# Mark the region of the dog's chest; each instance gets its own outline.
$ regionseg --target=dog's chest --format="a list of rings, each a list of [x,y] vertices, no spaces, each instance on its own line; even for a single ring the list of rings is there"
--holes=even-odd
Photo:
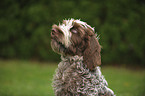
[[[87,69],[84,65],[82,61],[83,61],[83,58],[81,57],[75,57],[70,59],[62,58],[63,61],[60,62],[58,66],[58,68],[56,72],[56,75],[54,77],[54,81],[53,83],[55,88],[57,88],[54,90],[63,90],[71,92],[76,92],[76,94],[79,93],[86,94],[86,93],[91,95],[92,94],[94,96],[96,93],[97,95],[100,90],[101,92],[102,86],[103,84],[103,87],[108,85],[106,81],[102,75],[101,74],[100,68],[98,66],[94,72],[90,72],[89,69]]]

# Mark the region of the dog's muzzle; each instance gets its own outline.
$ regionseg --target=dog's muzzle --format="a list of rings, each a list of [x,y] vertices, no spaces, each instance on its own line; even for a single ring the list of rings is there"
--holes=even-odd
[[[51,31],[51,39],[54,39],[57,33],[57,30],[53,28]]]

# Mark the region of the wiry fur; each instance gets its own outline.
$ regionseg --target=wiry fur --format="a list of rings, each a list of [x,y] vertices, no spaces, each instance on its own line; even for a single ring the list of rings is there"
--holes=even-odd
[[[59,24],[59,26],[55,25],[53,25],[51,36],[52,40],[51,45],[53,50],[58,53],[62,55],[61,56],[62,61],[58,64],[58,68],[54,77],[53,84],[54,89],[55,93],[56,96],[114,96],[114,94],[112,90],[107,87],[108,86],[107,82],[101,73],[100,68],[96,66],[101,65],[101,54],[100,56],[101,49],[100,45],[94,34],[94,30],[91,26],[86,23],[79,20],[69,19],[71,20],[64,20],[62,24]]]
[[[56,75],[54,76],[54,80],[53,85],[55,93],[56,96],[115,96],[112,94],[114,94],[112,90],[106,87],[108,86],[107,82],[104,78],[102,74],[101,75],[100,67],[96,67],[95,70],[96,71],[90,72],[90,71],[83,63],[83,57],[79,57],[77,54],[76,56],[66,57],[61,56],[62,61],[59,63],[58,68],[56,71]]]

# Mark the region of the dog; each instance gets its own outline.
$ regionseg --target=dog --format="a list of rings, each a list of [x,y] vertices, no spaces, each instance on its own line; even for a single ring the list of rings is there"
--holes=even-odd
[[[58,64],[58,68],[56,69],[56,73],[53,78],[53,85],[54,91],[56,96],[115,96],[114,92],[109,88],[108,89],[108,84],[101,72],[99,65],[101,65],[101,56],[100,51],[101,53],[101,47],[99,43],[95,33],[94,28],[89,25],[85,22],[78,20],[80,19],[74,19],[72,18],[67,20],[63,20],[62,24],[56,25],[55,24],[52,26],[51,35],[51,46],[54,52],[55,52],[61,55],[61,59],[62,61]]]

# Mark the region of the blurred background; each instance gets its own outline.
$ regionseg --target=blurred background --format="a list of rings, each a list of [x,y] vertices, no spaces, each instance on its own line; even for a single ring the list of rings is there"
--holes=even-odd
[[[145,81],[145,70],[144,72],[145,64],[145,0],[60,0],[3,0],[0,4],[0,86],[0,96],[54,96],[51,85],[53,75],[58,63],[60,60],[60,56],[52,51],[50,44],[50,34],[52,25],[61,23],[63,19],[73,18],[82,20],[86,22],[93,27],[95,27],[95,31],[101,36],[99,41],[102,46],[102,65],[104,66],[103,73],[110,84],[110,86],[115,92],[119,96],[143,96],[145,89],[145,85],[143,81]]]

